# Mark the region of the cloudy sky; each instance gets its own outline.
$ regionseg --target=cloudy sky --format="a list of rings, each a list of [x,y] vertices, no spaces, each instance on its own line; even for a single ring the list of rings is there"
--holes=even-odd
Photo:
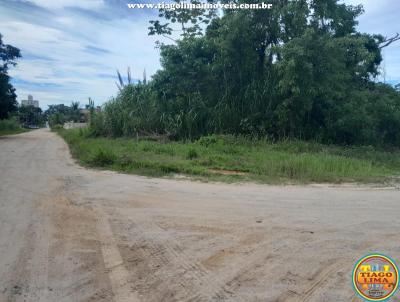
[[[116,94],[116,70],[125,71],[128,66],[132,68],[134,78],[141,78],[145,68],[149,77],[159,68],[159,54],[154,42],[160,37],[147,36],[149,21],[156,15],[156,11],[144,10],[129,10],[126,6],[126,0],[0,0],[0,29],[4,42],[20,48],[23,56],[17,67],[10,71],[14,85],[17,89],[18,99],[26,99],[27,94],[31,94],[39,100],[42,108],[46,109],[48,104],[64,103],[69,104],[74,100],[86,105],[88,97],[92,97],[98,106]],[[363,4],[367,12],[359,19],[361,31],[372,33],[381,33],[388,36],[400,31],[400,2],[396,0],[343,0],[349,4]],[[385,50],[386,80],[393,82],[400,82],[400,42]],[[140,1],[127,1],[131,3]]]

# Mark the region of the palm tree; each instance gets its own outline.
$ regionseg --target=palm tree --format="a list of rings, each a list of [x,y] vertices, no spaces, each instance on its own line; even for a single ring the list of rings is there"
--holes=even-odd
[[[72,102],[71,105],[71,119],[75,122],[79,122],[80,120],[80,109],[79,111],[80,103],[78,102]]]

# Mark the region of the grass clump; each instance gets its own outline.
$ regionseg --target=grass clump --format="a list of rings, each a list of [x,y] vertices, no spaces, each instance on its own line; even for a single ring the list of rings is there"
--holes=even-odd
[[[253,181],[265,183],[296,183],[327,182],[331,183],[350,182],[382,182],[400,173],[400,150],[396,149],[386,150],[381,150],[370,147],[344,147],[332,145],[324,145],[312,142],[294,141],[271,142],[266,140],[254,140],[243,137],[225,136],[214,136],[204,137],[192,142],[161,142],[142,139],[92,137],[84,130],[61,130],[57,132],[68,142],[73,156],[86,166],[105,167],[114,170],[150,176],[165,176],[177,174],[182,174],[204,179],[227,181]]]
[[[113,164],[115,161],[117,157],[112,151],[107,149],[100,148],[95,151],[95,152],[93,156],[88,162],[92,165],[101,167],[105,167]]]
[[[52,125],[51,128],[52,131],[58,131],[63,129],[64,128],[63,125],[59,124],[54,124],[56,125]]]
[[[190,160],[191,160],[195,159],[199,157],[198,152],[197,153],[196,149],[192,148],[189,148],[187,152],[187,154],[186,158]]]

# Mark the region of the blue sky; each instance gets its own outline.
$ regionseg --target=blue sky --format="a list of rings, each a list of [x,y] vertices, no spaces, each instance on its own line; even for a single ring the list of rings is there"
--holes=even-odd
[[[40,105],[45,110],[49,104],[69,104],[74,100],[86,105],[88,97],[93,98],[98,106],[117,94],[116,81],[116,69],[120,69],[124,74],[129,65],[132,69],[134,78],[141,78],[145,68],[149,77],[159,68],[159,53],[154,43],[161,38],[147,35],[149,22],[156,15],[156,11],[142,10],[129,10],[126,6],[127,0],[0,0],[0,29],[5,43],[13,45],[21,49],[23,57],[19,62],[18,66],[10,71],[19,100],[26,99],[28,93],[40,101]],[[364,32],[379,33],[389,36],[400,31],[400,2],[396,0],[343,0],[348,4],[363,4],[366,12],[360,19],[360,30]],[[385,50],[384,55],[387,81],[400,82],[400,42]]]

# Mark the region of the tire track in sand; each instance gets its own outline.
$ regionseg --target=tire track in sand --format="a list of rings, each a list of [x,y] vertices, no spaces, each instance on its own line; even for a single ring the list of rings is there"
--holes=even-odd
[[[109,277],[114,297],[113,296],[115,302],[138,302],[140,301],[136,293],[132,289],[130,282],[129,273],[125,267],[120,253],[114,238],[107,214],[98,206],[95,211],[98,213],[98,229],[101,240],[101,248],[105,267]]]

